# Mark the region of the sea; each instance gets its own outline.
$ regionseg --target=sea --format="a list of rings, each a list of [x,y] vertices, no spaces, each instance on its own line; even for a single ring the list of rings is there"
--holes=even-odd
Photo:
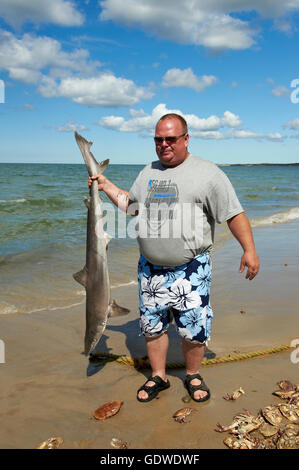
[[[86,253],[86,230],[87,210],[83,200],[89,195],[87,183],[87,171],[84,164],[27,164],[1,163],[0,168],[0,315],[19,314],[28,314],[58,310],[64,311],[85,302],[85,290],[73,279],[72,274],[78,271],[84,266]],[[299,165],[219,165],[230,179],[255,231],[264,226],[288,223],[299,218]],[[120,214],[103,194],[104,221],[111,237],[108,254],[109,270],[112,290],[121,286],[136,285],[136,269],[139,256],[137,244],[134,234],[134,222],[132,217]],[[121,165],[111,164],[104,174],[122,189],[128,190],[144,165]],[[214,250],[219,249],[231,235],[225,224],[217,226]]]

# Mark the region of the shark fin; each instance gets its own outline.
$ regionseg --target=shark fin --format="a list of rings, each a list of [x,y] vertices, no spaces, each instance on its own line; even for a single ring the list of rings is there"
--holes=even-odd
[[[85,265],[84,268],[80,271],[74,274],[73,273],[73,278],[80,284],[84,286],[86,289],[87,283],[87,270]]]
[[[122,316],[127,314],[131,311],[128,309],[120,306],[114,301],[116,300],[111,300],[108,307],[108,317]]]

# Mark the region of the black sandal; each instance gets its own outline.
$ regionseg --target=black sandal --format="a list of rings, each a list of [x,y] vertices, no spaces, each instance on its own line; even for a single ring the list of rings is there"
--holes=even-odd
[[[207,401],[210,397],[210,391],[200,374],[196,373],[198,374],[188,375],[190,374],[187,375],[184,383],[186,388],[187,388],[189,394],[194,401],[198,402],[202,402]],[[194,398],[194,393],[199,390],[208,392],[206,393],[208,394],[203,397],[198,399]],[[194,385],[190,383],[194,378],[201,380],[201,384],[199,385]]]
[[[160,391],[162,391],[170,387],[170,383],[168,379],[166,383],[162,378],[158,376],[154,376],[149,378],[142,387],[139,388],[137,392],[137,400],[141,402],[148,402],[150,401],[158,395]],[[143,399],[138,396],[139,392],[143,390],[149,395],[146,399]],[[151,386],[147,386],[146,384],[151,381],[155,382],[155,385]]]

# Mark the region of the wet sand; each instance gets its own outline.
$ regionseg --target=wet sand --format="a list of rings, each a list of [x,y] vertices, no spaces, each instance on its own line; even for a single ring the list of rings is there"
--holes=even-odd
[[[270,356],[261,356],[255,359],[202,368],[201,372],[210,388],[213,397],[205,404],[191,402],[187,405],[198,409],[186,424],[177,423],[171,418],[174,412],[185,405],[181,398],[187,394],[183,386],[184,370],[180,368],[166,370],[172,387],[161,393],[160,398],[149,403],[138,403],[135,392],[150,374],[149,370],[138,371],[132,367],[112,362],[104,364],[92,363],[82,354],[85,323],[85,306],[72,309],[24,315],[13,314],[0,316],[0,337],[5,343],[5,363],[0,365],[1,382],[0,449],[33,449],[49,437],[59,436],[64,439],[61,449],[112,449],[110,442],[113,437],[127,440],[129,449],[224,449],[223,439],[228,435],[215,432],[216,423],[230,424],[233,416],[244,408],[256,414],[264,405],[280,402],[272,394],[278,380],[287,379],[299,384],[299,362],[292,364],[290,355],[293,350]],[[216,357],[246,351],[254,351],[286,344],[299,337],[298,294],[299,257],[297,236],[299,223],[293,223],[255,229],[255,239],[262,265],[261,272],[254,281],[248,281],[238,271],[241,249],[235,240],[229,241],[213,254],[213,285],[211,297],[214,314],[212,338],[208,346],[207,355]],[[138,335],[137,292],[136,286],[112,290],[118,303],[131,309],[129,316],[111,319],[96,350],[142,358],[146,354],[144,338]],[[106,401],[123,400],[124,404],[117,415],[103,422],[91,418],[94,410]],[[168,363],[183,362],[179,339],[172,325],[169,330],[170,340]],[[246,394],[234,402],[225,401],[222,397],[242,386]]]

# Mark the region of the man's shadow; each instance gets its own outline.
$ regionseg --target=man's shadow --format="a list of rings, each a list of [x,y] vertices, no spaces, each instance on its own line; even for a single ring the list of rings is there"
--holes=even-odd
[[[105,332],[113,331],[125,335],[125,344],[131,358],[147,359],[146,345],[144,336],[140,334],[139,319],[136,319],[121,325],[107,325]],[[96,356],[90,360],[87,369],[87,376],[91,376],[102,370],[107,364],[115,359],[115,357],[109,357],[109,354],[122,355],[122,351],[113,351],[113,348],[109,347],[109,336],[104,333],[91,354],[101,354],[101,356]],[[169,338],[169,348],[167,356],[167,363],[183,363],[184,359],[181,347],[181,341],[179,336],[175,329],[174,325],[171,323],[168,330]],[[211,350],[207,348],[204,355],[205,358],[210,359],[215,358],[216,354]],[[145,375],[149,375],[147,373],[149,369],[144,369],[140,368],[139,371]],[[174,368],[166,372],[171,375],[179,375],[174,372]]]

